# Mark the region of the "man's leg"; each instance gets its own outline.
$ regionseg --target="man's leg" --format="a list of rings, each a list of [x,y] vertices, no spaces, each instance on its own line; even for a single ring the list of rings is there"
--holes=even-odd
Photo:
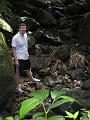
[[[20,79],[19,75],[15,75],[15,79],[17,86],[18,88],[20,83]]]
[[[38,82],[40,81],[40,80],[33,77],[31,70],[31,67],[28,71],[27,69],[26,72],[30,82],[36,82],[34,81]]]
[[[20,68],[17,64],[15,67],[15,79],[17,86],[16,90],[21,93],[25,92],[19,87],[21,87],[20,84],[20,80],[21,82],[20,77]]]
[[[32,71],[31,73],[31,68],[27,70],[26,69],[26,73],[29,79],[29,80],[33,80]]]
[[[31,64],[29,59],[25,61],[24,61],[23,65],[24,65],[23,69],[25,70],[30,82],[39,81],[41,80],[39,80],[35,78],[34,79],[31,71]]]

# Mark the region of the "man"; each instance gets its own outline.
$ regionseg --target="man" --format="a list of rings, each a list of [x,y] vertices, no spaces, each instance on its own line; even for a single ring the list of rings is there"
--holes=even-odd
[[[26,30],[26,25],[25,23],[21,23],[19,26],[19,32],[13,37],[11,45],[12,45],[12,50],[14,58],[15,66],[15,78],[17,86],[18,93],[19,92],[24,92],[20,87],[20,75],[22,70],[24,70],[26,73],[29,79],[29,81],[30,83],[34,81],[41,81],[35,78],[33,78],[30,66],[31,64],[29,60],[28,45],[27,35]]]

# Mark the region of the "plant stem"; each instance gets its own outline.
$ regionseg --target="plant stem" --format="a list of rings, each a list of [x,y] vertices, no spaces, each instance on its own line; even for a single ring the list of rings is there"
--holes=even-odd
[[[45,114],[45,118],[47,119],[47,113],[46,109],[44,105],[44,103],[42,103]]]

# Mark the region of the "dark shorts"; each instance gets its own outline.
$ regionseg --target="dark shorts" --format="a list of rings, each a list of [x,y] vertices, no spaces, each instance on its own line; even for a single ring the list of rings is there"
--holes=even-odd
[[[19,60],[19,66],[16,66],[14,63],[15,73],[21,75],[22,75],[22,74],[25,70],[29,70],[31,68],[31,64],[29,59],[25,60],[20,60],[19,58],[18,62]]]

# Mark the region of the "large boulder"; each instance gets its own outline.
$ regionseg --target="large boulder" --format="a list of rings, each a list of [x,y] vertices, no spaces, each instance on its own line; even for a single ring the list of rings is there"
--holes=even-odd
[[[0,106],[1,108],[2,104],[6,103],[9,98],[15,90],[16,86],[14,79],[14,75],[12,74],[14,73],[13,70],[12,60],[9,49],[8,48],[4,40],[4,37],[2,33],[0,33]]]

